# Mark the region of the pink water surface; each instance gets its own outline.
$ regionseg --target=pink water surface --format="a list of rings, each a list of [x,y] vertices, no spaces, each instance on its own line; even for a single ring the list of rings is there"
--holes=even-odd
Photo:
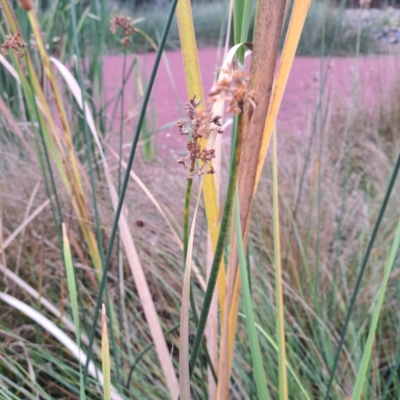
[[[285,130],[301,135],[309,128],[311,119],[315,113],[319,97],[321,72],[327,76],[324,99],[325,103],[339,101],[350,103],[355,86],[371,111],[380,100],[382,94],[397,82],[400,63],[400,57],[383,55],[356,58],[337,58],[321,60],[321,58],[297,57],[294,62],[278,117],[278,130]],[[160,128],[181,118],[180,110],[187,100],[182,54],[178,51],[169,51],[161,62],[153,90],[148,113],[149,129]],[[126,127],[124,140],[129,142],[135,127],[135,116],[138,112],[138,94],[146,88],[141,88],[139,81],[145,82],[144,77],[149,77],[155,58],[155,53],[138,56],[138,74],[132,74],[125,89],[125,116],[131,115],[132,119]],[[109,100],[121,87],[122,71],[122,56],[110,56],[105,59],[104,67],[106,96]],[[218,50],[213,48],[199,49],[199,56],[203,85],[206,94],[212,85],[218,66]],[[159,152],[164,154],[184,150],[183,140],[179,135],[174,125],[154,135],[154,142]],[[128,65],[132,62],[132,58],[128,58]]]

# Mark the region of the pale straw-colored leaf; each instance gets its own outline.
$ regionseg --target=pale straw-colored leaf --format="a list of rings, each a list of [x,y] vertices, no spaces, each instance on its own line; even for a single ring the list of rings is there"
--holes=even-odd
[[[104,379],[103,380],[103,396],[104,400],[111,400],[111,385],[110,362],[109,337],[108,333],[106,309],[104,303],[102,305],[102,370]]]
[[[0,265],[0,272],[5,275],[7,279],[9,279],[28,294],[34,299],[40,302],[40,304],[56,317],[64,326],[67,329],[71,332],[75,332],[75,328],[74,324],[71,319],[66,316],[65,312],[62,313],[59,308],[55,306],[42,295],[17,275],[9,269],[5,267],[1,262]],[[80,337],[82,342],[86,345],[88,345],[89,341],[87,336],[82,333]]]
[[[1,53],[0,55],[0,62],[4,67],[14,78],[19,84],[21,83],[20,79],[16,70],[15,69]]]

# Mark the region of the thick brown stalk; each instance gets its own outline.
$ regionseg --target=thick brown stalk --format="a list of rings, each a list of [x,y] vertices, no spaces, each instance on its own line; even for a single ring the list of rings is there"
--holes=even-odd
[[[254,187],[256,177],[258,160],[261,146],[264,128],[270,100],[280,40],[286,8],[287,0],[259,0],[250,72],[249,91],[254,91],[254,100],[256,107],[247,102],[241,125],[241,151],[238,180],[241,224],[243,228],[244,235],[243,240],[246,247],[253,199]],[[232,251],[229,263],[227,282],[227,295],[224,315],[228,316],[222,325],[218,389],[218,400],[228,399],[231,367],[240,291],[240,280],[237,273],[238,271],[236,241],[232,240]]]

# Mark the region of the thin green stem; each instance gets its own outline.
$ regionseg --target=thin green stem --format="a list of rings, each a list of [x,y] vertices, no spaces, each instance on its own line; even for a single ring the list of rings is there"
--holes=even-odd
[[[165,45],[168,34],[173,18],[178,0],[172,0],[171,6],[163,32],[148,85],[138,119],[134,136],[121,189],[118,203],[115,214],[106,255],[103,266],[103,272],[95,307],[92,328],[90,333],[89,344],[87,352],[87,359],[84,374],[84,384],[87,380],[88,368],[92,355],[93,349],[93,343],[102,300],[102,296],[106,286],[107,280],[107,275],[113,247],[124,200],[130,176],[130,173],[134,159],[139,138],[147,107],[157,73],[161,58]]]

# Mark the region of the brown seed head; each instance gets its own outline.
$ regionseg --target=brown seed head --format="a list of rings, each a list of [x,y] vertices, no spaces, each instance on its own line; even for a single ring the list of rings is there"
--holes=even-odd
[[[24,11],[29,11],[33,9],[33,1],[31,0],[19,0],[19,3],[22,9],[26,10]]]
[[[120,28],[123,36],[120,42],[123,47],[127,47],[131,41],[130,36],[134,35],[136,31],[135,27],[133,26],[133,22],[131,18],[126,16],[114,16],[110,22],[110,30],[115,36]]]
[[[182,164],[185,169],[188,168],[188,161],[191,160],[191,166],[193,166],[196,160],[200,161],[199,168],[191,170],[188,175],[188,180],[192,179],[194,175],[213,174],[215,171],[212,165],[212,159],[215,158],[215,150],[213,149],[201,148],[199,140],[200,138],[207,139],[212,131],[219,133],[224,132],[221,128],[222,122],[221,123],[222,116],[215,115],[214,116],[210,110],[197,110],[202,100],[196,100],[196,96],[193,96],[185,105],[185,109],[189,118],[191,123],[190,126],[186,125],[185,121],[181,120],[176,122],[180,135],[187,135],[191,132],[191,140],[186,142],[186,147],[189,153],[184,157],[177,160],[178,164]]]
[[[24,53],[24,49],[25,50],[27,46],[19,32],[18,31],[15,35],[9,34],[11,35],[6,35],[6,38],[4,42],[1,47],[1,52],[2,50],[3,55],[7,55],[8,50],[13,50],[16,54],[18,58],[19,58],[23,57]]]

